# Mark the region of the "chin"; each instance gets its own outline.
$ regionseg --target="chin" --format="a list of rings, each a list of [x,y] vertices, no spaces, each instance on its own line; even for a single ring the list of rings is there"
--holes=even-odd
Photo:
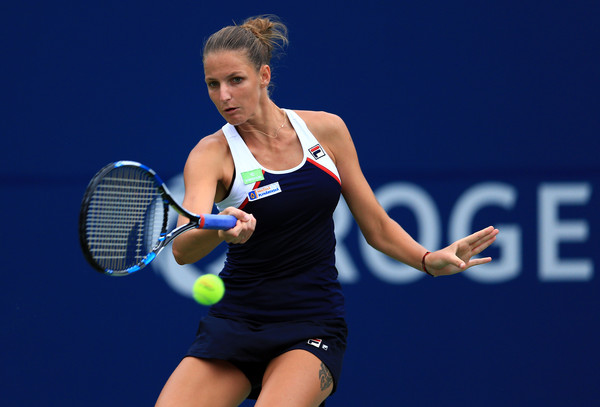
[[[225,118],[228,123],[233,126],[236,126],[244,124],[247,121],[243,120],[229,119]]]
[[[221,113],[224,119],[230,124],[234,126],[240,125],[246,122],[247,118],[240,116],[242,115],[236,114],[230,115],[226,113]]]

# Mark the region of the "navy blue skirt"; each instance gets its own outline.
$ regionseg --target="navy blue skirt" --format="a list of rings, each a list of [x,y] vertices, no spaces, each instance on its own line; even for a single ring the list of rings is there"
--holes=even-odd
[[[248,398],[257,399],[261,389],[263,376],[270,361],[278,356],[291,350],[302,349],[312,353],[326,365],[333,378],[333,386],[332,395],[336,390],[341,372],[344,353],[346,348],[347,326],[343,319],[309,321],[295,321],[271,323],[262,323],[243,320],[234,320],[208,315],[200,321],[196,338],[186,355],[199,358],[227,360],[241,370],[248,378],[252,386],[252,392]]]

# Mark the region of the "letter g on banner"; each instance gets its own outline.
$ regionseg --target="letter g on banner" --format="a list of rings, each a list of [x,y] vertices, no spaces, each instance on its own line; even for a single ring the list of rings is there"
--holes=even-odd
[[[513,186],[503,183],[488,182],[475,185],[465,191],[458,199],[451,214],[449,222],[449,240],[454,241],[472,233],[472,224],[473,218],[478,211],[487,206],[498,206],[507,210],[513,209],[517,200],[518,194],[517,190]],[[500,258],[491,263],[479,266],[474,270],[470,269],[465,271],[464,275],[476,281],[483,283],[500,283],[516,278],[521,271],[521,228],[517,225],[494,225],[502,231],[495,244],[499,247],[502,254]]]

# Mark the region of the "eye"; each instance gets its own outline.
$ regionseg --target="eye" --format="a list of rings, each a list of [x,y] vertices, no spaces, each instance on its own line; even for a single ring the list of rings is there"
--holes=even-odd
[[[217,88],[219,84],[218,83],[217,81],[209,81],[207,82],[207,86],[210,90],[211,89]]]
[[[238,84],[242,82],[243,80],[243,78],[241,77],[235,77],[233,78],[232,78],[231,82],[234,84]]]

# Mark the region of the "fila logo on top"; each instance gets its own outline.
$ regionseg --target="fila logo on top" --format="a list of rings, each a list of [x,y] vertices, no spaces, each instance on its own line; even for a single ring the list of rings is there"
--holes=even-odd
[[[321,158],[321,157],[325,156],[325,153],[320,144],[318,144],[314,146],[310,148],[309,147],[309,151],[314,158],[317,159]]]
[[[324,343],[323,343],[322,339],[309,339],[306,343],[317,348],[323,348],[321,349],[326,350],[328,349],[328,345],[327,345]]]

